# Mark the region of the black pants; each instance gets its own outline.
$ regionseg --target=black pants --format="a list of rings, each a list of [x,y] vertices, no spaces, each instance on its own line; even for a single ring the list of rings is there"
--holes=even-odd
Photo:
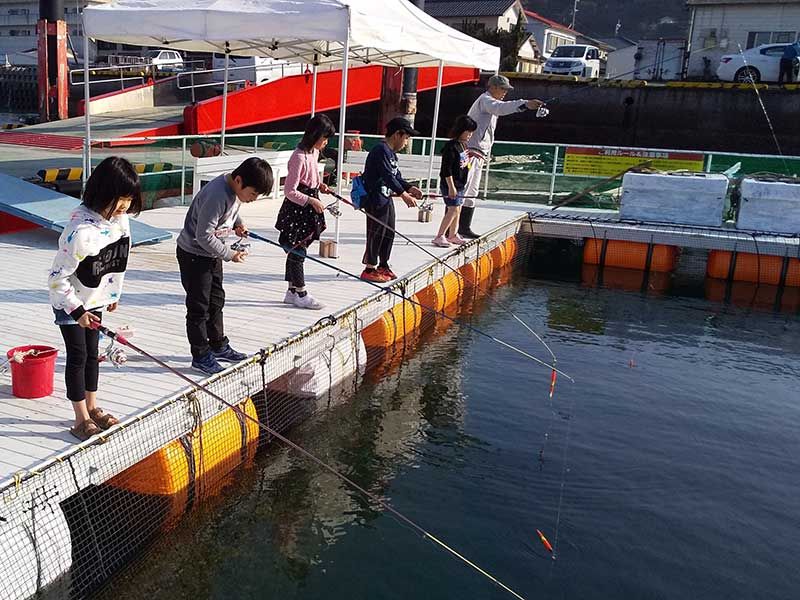
[[[67,398],[73,402],[79,402],[85,400],[86,392],[94,392],[98,391],[99,367],[98,358],[99,330],[86,328],[77,325],[59,325],[66,349],[66,361],[65,378],[67,393]],[[100,311],[91,311],[96,315],[102,318]]]
[[[334,168],[329,177],[326,183],[331,186],[335,185],[337,180],[337,173],[336,169],[338,165],[338,153],[337,149],[326,146],[320,153],[320,159],[332,160],[334,164]]]
[[[225,293],[222,286],[223,280],[222,259],[199,256],[185,251],[179,247],[177,253],[182,285],[186,293],[186,329],[193,359],[200,359],[211,350],[222,350],[228,345],[228,339],[224,336],[223,309],[225,302]]]
[[[394,202],[390,200],[384,207],[378,207],[371,203],[367,203],[365,211],[380,221],[380,223],[367,217],[366,230],[366,250],[362,262],[367,265],[377,265],[381,267],[388,267],[394,240],[395,218]]]
[[[778,83],[780,84],[784,82],[784,79],[787,83],[791,83],[793,81],[794,69],[794,62],[792,59],[782,58],[780,60],[779,74]]]
[[[284,250],[287,254],[285,269],[285,279],[292,287],[297,288],[305,287],[304,270],[304,264],[307,253],[305,246],[301,245],[294,247],[294,251],[291,251],[292,246],[288,245],[284,245]]]

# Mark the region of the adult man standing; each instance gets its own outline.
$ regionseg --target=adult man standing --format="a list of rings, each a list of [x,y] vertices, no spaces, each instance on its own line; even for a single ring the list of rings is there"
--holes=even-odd
[[[503,101],[508,92],[513,89],[507,77],[500,75],[494,75],[489,78],[486,91],[471,106],[468,115],[475,120],[478,126],[469,143],[468,150],[469,170],[464,195],[465,197],[459,220],[458,232],[462,237],[471,238],[480,237],[470,229],[476,203],[476,197],[479,191],[482,168],[491,152],[498,117],[536,109],[544,104],[539,100],[521,100]]]
[[[792,83],[797,62],[800,55],[800,42],[795,42],[786,46],[780,61],[778,84],[787,83]]]

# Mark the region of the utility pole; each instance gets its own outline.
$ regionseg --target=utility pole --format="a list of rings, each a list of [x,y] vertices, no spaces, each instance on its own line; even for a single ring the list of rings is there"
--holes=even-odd
[[[39,19],[37,23],[38,48],[38,104],[41,121],[50,121],[68,118],[68,75],[66,47],[67,31],[64,15],[64,0],[39,0]]]
[[[574,0],[573,8],[572,13],[572,19],[570,25],[570,29],[574,29],[576,21],[576,14],[578,11],[578,5],[580,0]]]

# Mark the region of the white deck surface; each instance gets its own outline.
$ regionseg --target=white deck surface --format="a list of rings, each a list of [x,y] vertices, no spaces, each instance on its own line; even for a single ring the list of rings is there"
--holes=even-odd
[[[0,486],[19,471],[27,470],[69,449],[76,441],[68,431],[74,416],[65,394],[63,344],[49,304],[45,281],[57,244],[58,235],[42,229],[23,233],[0,235],[0,347],[3,360],[7,349],[26,344],[44,344],[59,348],[54,395],[30,401],[12,397],[10,376],[0,376]],[[300,331],[329,313],[338,312],[372,295],[377,289],[363,282],[341,277],[325,266],[306,261],[308,289],[327,306],[324,311],[306,311],[281,304],[286,287],[283,279],[285,254],[278,248],[253,240],[250,255],[244,264],[225,263],[226,308],[225,315],[226,333],[237,350],[251,353]],[[104,323],[113,329],[129,323],[136,330],[132,341],[198,380],[202,378],[189,369],[189,349],[185,334],[184,292],[179,279],[174,240],[132,249],[123,296],[118,312],[105,315]],[[99,405],[123,421],[186,387],[176,376],[128,351],[130,362],[120,370],[103,363],[100,374]],[[330,262],[351,272],[360,273],[364,239],[364,216],[344,206],[338,259]],[[398,203],[397,229],[441,256],[449,251],[430,246],[444,207],[437,206],[431,223],[418,223],[416,212]],[[531,204],[486,202],[477,210],[473,229],[485,231],[511,221],[532,208]],[[277,240],[273,226],[280,203],[269,199],[244,206],[243,215],[249,228]],[[397,237],[391,265],[400,277],[433,260],[420,250]],[[176,232],[180,231],[186,207],[153,210],[142,214],[141,221]],[[334,220],[329,214],[326,240],[333,237]],[[316,256],[316,243],[310,250]]]

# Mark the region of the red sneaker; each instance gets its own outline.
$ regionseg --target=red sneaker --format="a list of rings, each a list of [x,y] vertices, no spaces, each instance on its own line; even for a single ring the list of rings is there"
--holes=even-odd
[[[385,283],[389,281],[389,278],[388,278],[378,270],[373,270],[369,271],[365,269],[361,274],[360,278],[363,280],[372,282],[377,283]]]
[[[393,280],[397,279],[397,277],[390,268],[386,267],[378,267],[377,272],[387,278],[387,280]]]

